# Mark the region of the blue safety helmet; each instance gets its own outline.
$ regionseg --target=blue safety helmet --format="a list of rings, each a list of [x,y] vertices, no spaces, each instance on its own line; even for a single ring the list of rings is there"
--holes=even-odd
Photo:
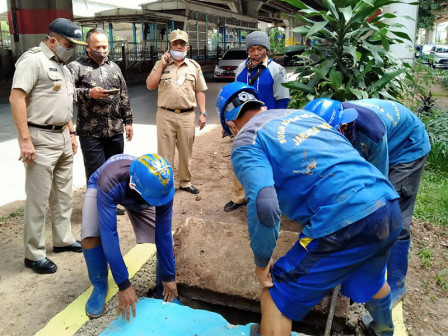
[[[174,191],[173,169],[166,159],[156,154],[146,154],[133,161],[130,167],[130,187],[138,192],[146,202],[153,206],[160,206],[166,204],[173,199]]]
[[[359,113],[353,108],[344,109],[341,102],[332,99],[326,98],[320,98],[311,101],[306,105],[304,109],[311,112],[315,113],[321,117],[329,124],[334,128],[338,128],[338,126],[344,123],[349,123],[357,119]]]
[[[244,83],[236,81],[224,86],[220,91],[218,95],[216,104],[217,112],[226,135],[232,135],[226,121],[231,121],[237,119],[243,107],[249,103],[251,104],[255,104],[260,107],[265,104],[259,100],[259,96],[257,90],[253,87]]]

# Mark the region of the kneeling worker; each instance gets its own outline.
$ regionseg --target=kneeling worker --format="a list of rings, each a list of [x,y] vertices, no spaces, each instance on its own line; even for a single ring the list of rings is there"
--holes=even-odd
[[[390,289],[385,277],[386,264],[392,247],[400,233],[402,220],[398,200],[398,195],[388,180],[373,166],[364,160],[343,136],[317,115],[306,111],[282,109],[268,111],[257,98],[257,90],[245,84],[236,82],[223,87],[218,96],[217,106],[223,127],[228,128],[236,136],[233,144],[231,157],[235,173],[244,188],[248,202],[248,229],[256,267],[256,275],[262,286],[261,301],[262,319],[258,333],[262,335],[290,335],[293,320],[299,321],[338,284],[342,284],[341,292],[356,302],[364,302],[374,321],[367,326],[375,335],[393,335]],[[303,229],[296,244],[282,257],[274,263],[272,256],[279,233],[281,213],[303,225]],[[357,112],[351,109],[346,115]]]
[[[107,264],[109,264],[114,280],[119,288],[118,301],[118,312],[129,321],[131,307],[134,318],[136,314],[135,304],[138,299],[128,277],[127,269],[120,251],[119,240],[117,231],[116,208],[117,203],[124,206],[127,211],[135,232],[137,243],[156,243],[158,258],[157,271],[159,288],[159,292],[163,292],[164,301],[173,301],[177,295],[177,288],[175,280],[175,265],[173,253],[173,240],[171,230],[174,187],[172,166],[163,158],[154,154],[144,155],[138,158],[130,155],[120,154],[112,157],[108,160],[90,177],[84,200],[82,218],[82,230],[81,234],[83,251],[88,270],[89,278],[94,287],[93,291],[86,305],[86,313],[89,317],[94,318],[101,316],[104,311],[108,284],[107,277],[108,273]]]

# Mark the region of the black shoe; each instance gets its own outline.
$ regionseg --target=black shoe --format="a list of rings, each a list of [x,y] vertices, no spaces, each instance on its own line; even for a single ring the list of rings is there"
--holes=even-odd
[[[119,215],[124,215],[125,213],[125,209],[123,209],[117,206],[116,209],[116,214]]]
[[[50,259],[46,258],[38,259],[40,260],[35,261],[25,258],[24,261],[25,267],[30,268],[35,272],[39,274],[47,274],[54,273],[57,271],[57,267],[55,263],[53,263]]]
[[[72,252],[81,253],[82,251],[81,241],[76,241],[72,244],[67,246],[59,247],[53,247],[53,252],[55,253],[68,252]]]
[[[192,185],[188,186],[190,187],[184,187],[186,188],[180,187],[178,188],[181,190],[186,191],[192,194],[198,194],[199,192],[199,190],[195,187]]]
[[[246,205],[243,203],[244,204],[239,204],[232,202],[234,201],[230,201],[224,206],[224,210],[227,212],[231,212],[239,208],[240,207]]]

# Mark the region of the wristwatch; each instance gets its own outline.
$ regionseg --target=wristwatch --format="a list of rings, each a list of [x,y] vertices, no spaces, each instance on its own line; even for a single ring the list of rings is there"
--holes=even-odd
[[[207,112],[205,110],[204,112],[200,112],[201,115],[207,116]]]

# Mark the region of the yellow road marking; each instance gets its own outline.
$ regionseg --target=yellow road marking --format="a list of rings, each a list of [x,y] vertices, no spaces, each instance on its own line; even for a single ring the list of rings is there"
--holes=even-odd
[[[85,305],[93,289],[93,285],[89,289],[82,294],[63,310],[51,319],[45,327],[35,334],[35,336],[70,336],[77,332],[79,328],[87,322],[89,318],[85,313]],[[132,278],[141,267],[151,258],[155,255],[156,251],[155,244],[138,244],[128,252],[124,258],[129,274],[129,278]],[[118,289],[109,270],[108,281],[109,289],[106,299],[106,303],[110,301],[114,295],[118,294]]]
[[[77,332],[81,326],[85,324],[89,319],[85,312],[85,305],[93,289],[92,285],[89,289],[82,294],[63,310],[51,319],[45,327],[35,334],[35,336],[71,336]],[[155,244],[138,244],[124,256],[124,260],[127,266],[130,279],[134,276],[148,260],[154,256],[156,252]],[[393,308],[393,320],[395,328],[394,333],[395,336],[408,336],[404,322],[403,313],[402,300]],[[118,294],[118,289],[109,270],[108,281],[109,287],[108,294],[106,298],[106,303],[110,301],[114,295]]]
[[[393,308],[392,312],[394,325],[394,335],[397,336],[407,336],[408,334],[405,325],[403,316],[403,312],[402,301],[401,301]]]

